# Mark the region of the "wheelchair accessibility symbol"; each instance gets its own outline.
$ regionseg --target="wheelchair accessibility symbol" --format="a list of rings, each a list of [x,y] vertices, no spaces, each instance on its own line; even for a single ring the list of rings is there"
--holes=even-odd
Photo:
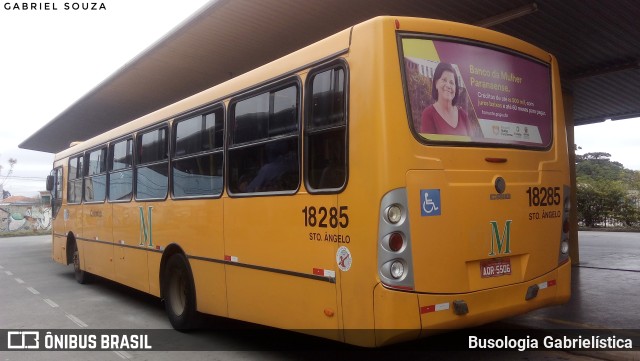
[[[420,191],[421,213],[422,216],[437,216],[441,215],[441,210],[440,189],[429,189]]]

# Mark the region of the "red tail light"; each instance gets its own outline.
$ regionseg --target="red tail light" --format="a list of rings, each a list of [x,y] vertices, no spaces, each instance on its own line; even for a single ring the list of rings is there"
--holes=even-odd
[[[397,252],[402,249],[402,248],[404,244],[404,239],[401,233],[397,232],[393,232],[389,237],[389,249],[394,252]]]

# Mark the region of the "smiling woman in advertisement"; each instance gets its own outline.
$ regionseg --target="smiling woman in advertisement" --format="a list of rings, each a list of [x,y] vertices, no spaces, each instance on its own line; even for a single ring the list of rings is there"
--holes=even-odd
[[[457,73],[452,65],[441,61],[436,67],[433,78],[431,93],[431,97],[436,102],[426,107],[422,114],[420,130],[421,133],[457,135],[475,137],[481,136],[477,127],[472,124],[466,112],[461,108],[457,106],[460,95],[460,88]]]

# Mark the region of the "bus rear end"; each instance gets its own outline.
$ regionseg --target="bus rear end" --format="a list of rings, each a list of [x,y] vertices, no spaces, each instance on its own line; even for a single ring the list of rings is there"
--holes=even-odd
[[[569,214],[570,185],[566,136],[557,66],[552,56],[532,46],[497,33],[464,25],[401,19],[396,25],[395,35],[409,131],[388,130],[388,148],[393,162],[386,165],[396,171],[402,166],[403,183],[384,194],[379,206],[377,259],[380,284],[374,291],[376,330],[397,328],[397,319],[388,310],[400,304],[410,305],[417,300],[417,307],[406,314],[417,312],[422,336],[444,329],[476,326],[546,306],[566,302],[570,297]],[[386,343],[395,336],[377,330],[377,344]]]

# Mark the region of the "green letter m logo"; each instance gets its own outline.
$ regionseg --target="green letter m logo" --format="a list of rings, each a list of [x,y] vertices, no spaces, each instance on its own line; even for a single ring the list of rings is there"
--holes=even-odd
[[[152,234],[152,206],[148,206],[148,222],[145,222],[143,207],[139,205],[140,223],[140,237],[139,246],[147,245],[149,247],[153,247]]]
[[[503,233],[501,238],[500,234],[497,221],[490,221],[491,229],[492,229],[491,236],[491,251],[488,256],[493,256],[497,253],[495,253],[494,243],[497,248],[498,254],[502,253],[506,254],[510,254],[510,228],[512,220],[507,220],[505,226]],[[502,251],[504,246],[504,252]]]

